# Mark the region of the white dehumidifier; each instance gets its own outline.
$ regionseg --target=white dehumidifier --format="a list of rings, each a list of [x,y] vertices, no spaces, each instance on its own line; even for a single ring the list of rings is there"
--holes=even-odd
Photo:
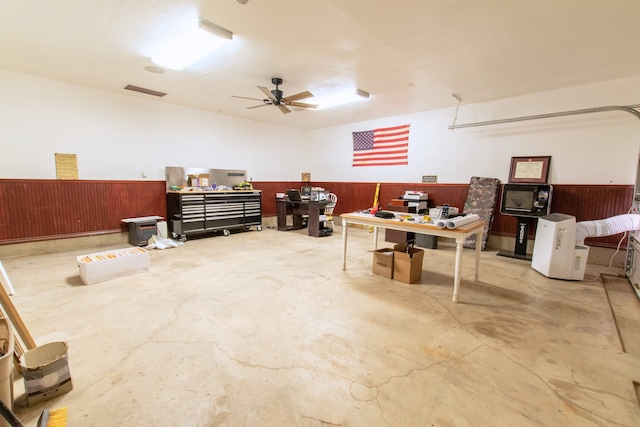
[[[558,213],[555,213],[538,218],[531,264],[532,268],[546,276],[552,278],[572,280],[583,280],[589,252],[589,246],[576,244],[576,220],[574,216]]]

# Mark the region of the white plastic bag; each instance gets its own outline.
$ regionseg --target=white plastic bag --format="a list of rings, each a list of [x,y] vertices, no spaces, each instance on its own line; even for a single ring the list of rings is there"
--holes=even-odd
[[[146,249],[164,249],[177,247],[184,244],[184,242],[180,242],[170,239],[154,235],[150,238]]]

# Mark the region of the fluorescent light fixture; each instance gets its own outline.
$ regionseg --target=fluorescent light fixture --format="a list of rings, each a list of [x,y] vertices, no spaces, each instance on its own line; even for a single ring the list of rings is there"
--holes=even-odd
[[[343,92],[339,92],[325,96],[323,96],[315,100],[319,105],[317,109],[324,109],[333,107],[369,98],[370,94],[362,90],[356,89],[355,91]]]
[[[193,26],[171,43],[151,57],[152,62],[163,67],[174,70],[181,70],[202,58],[232,38],[233,34],[227,30],[207,21],[200,19],[197,25]]]

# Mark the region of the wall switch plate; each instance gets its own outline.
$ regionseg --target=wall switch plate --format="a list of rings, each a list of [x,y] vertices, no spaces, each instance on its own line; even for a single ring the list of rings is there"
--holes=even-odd
[[[422,182],[425,183],[437,183],[437,175],[423,175],[422,178]]]

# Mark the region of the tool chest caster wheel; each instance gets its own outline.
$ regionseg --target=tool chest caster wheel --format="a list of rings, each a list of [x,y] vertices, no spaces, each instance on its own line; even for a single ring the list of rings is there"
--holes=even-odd
[[[182,242],[185,242],[187,239],[186,235],[180,235],[174,232],[171,233],[173,239],[176,240],[178,240]]]

